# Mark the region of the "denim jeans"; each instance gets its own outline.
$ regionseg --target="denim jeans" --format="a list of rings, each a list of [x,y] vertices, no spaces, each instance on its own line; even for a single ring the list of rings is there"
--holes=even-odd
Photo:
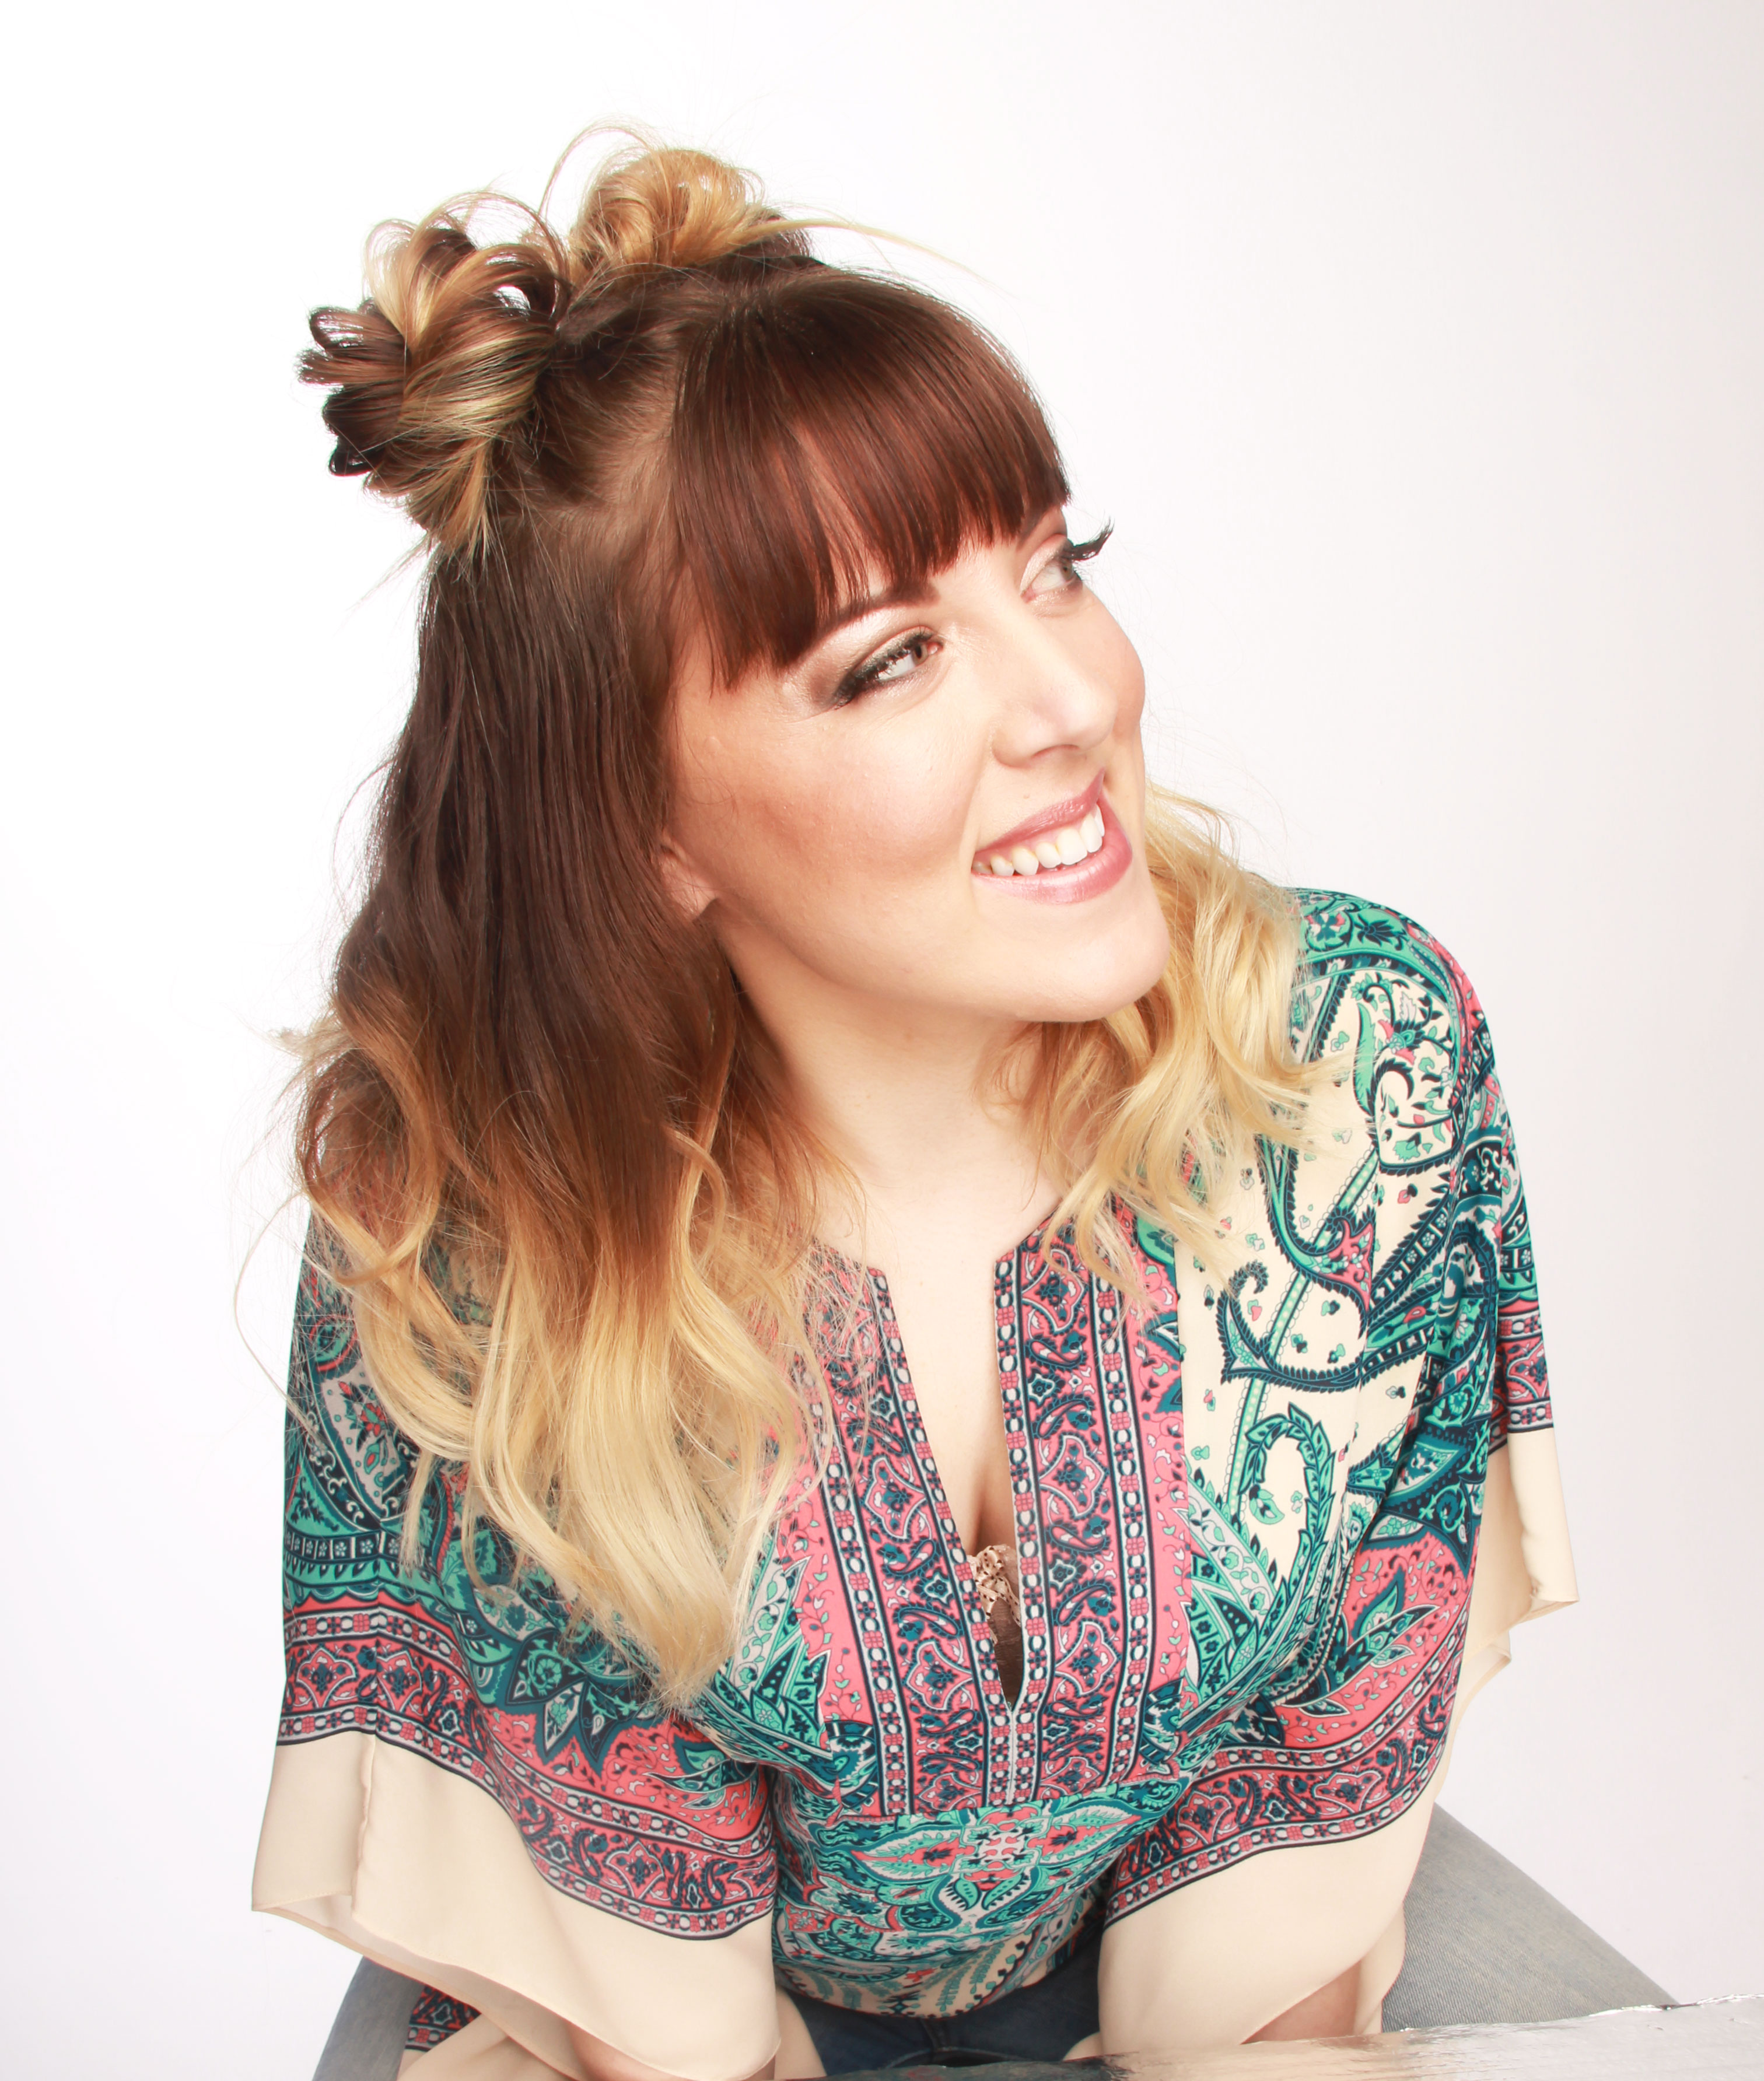
[[[1054,2060],[1098,2028],[1097,1969],[1101,1945],[1100,1931],[1063,1965],[1034,1985],[949,2018],[883,2016],[847,2010],[800,1995],[792,1995],[829,2076],[929,2063],[953,2066],[988,2065],[1007,2060]]]

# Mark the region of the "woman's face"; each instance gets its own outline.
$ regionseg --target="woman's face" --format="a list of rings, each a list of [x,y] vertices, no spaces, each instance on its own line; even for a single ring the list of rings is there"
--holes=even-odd
[[[1135,649],[1074,565],[1063,515],[1046,514],[1021,538],[973,549],[911,596],[872,595],[787,670],[757,666],[733,686],[718,686],[704,658],[688,658],[676,689],[668,869],[677,896],[691,907],[705,906],[743,983],[774,1031],[811,1001],[907,1036],[942,1024],[1091,1020],[1131,1003],[1162,973],[1168,942],[1144,851],[1143,673]]]

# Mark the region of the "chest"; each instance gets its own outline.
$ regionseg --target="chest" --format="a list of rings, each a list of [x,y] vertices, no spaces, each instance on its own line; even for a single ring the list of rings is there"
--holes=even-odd
[[[883,1814],[1017,1805],[1156,1776],[1169,1759],[1147,1726],[1174,1726],[1189,1661],[1189,1550],[1179,1364],[1171,1338],[1147,1339],[1145,1320],[1056,1245],[1045,1259],[1026,1246],[991,1268],[987,1314],[989,1382],[1004,1482],[997,1532],[1014,1549],[1021,1589],[1021,1680],[1007,1690],[962,1526],[924,1410],[890,1284],[872,1272],[831,1302],[822,1337],[825,1392],[816,1399],[821,1478],[802,1492],[779,1525],[773,1563],[777,1637],[794,1642],[827,1750],[860,1758],[875,1808]],[[1166,1280],[1157,1296],[1173,1321],[1175,1291]],[[744,1680],[763,1682],[756,1658]]]
[[[1276,1248],[1247,1246],[1248,1269],[1223,1285],[1143,1226],[1133,1231],[1139,1289],[1134,1302],[1088,1271],[1064,1240],[1030,1240],[990,1269],[983,1356],[971,1316],[962,1317],[971,1375],[949,1385],[996,1411],[996,1452],[945,1466],[946,1438],[928,1420],[905,1322],[888,1280],[838,1259],[810,1322],[824,1377],[808,1398],[818,1457],[777,1523],[747,1632],[716,1713],[730,1751],[779,1771],[816,1830],[839,1814],[959,1818],[1030,1801],[1172,1797],[1247,1699],[1308,1681],[1305,1658],[1325,1653],[1357,1464],[1383,1448],[1361,1424],[1368,1406],[1400,1433],[1405,1403],[1371,1365],[1358,1310],[1331,1311],[1322,1368],[1288,1364],[1318,1281]],[[1021,1681],[1007,1686],[969,1554],[996,1540],[1013,1546],[1021,1588]],[[915,1314],[922,1329],[936,1322],[935,1302]]]
[[[865,1297],[867,1305],[886,1307],[891,1329],[885,1357],[903,1407],[909,1398],[961,1549],[971,1556],[988,1547],[1014,1545],[1013,1494],[1004,1399],[1001,1394],[1001,1331],[996,1296],[996,1262],[983,1254],[911,1247],[897,1254],[890,1276]]]

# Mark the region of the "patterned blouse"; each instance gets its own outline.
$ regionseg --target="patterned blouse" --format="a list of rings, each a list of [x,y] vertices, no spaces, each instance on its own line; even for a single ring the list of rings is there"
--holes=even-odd
[[[1127,1224],[1140,1292],[1130,1299],[1085,1269],[1065,1234],[1030,1236],[995,1268],[996,1347],[1016,1516],[1021,1679],[1006,1688],[993,1631],[975,1579],[932,1458],[885,1277],[833,1257],[814,1327],[827,1391],[813,1409],[826,1472],[802,1482],[773,1532],[739,1648],[687,1718],[659,1709],[603,1641],[570,1632],[562,1604],[482,1528],[469,1556],[459,1533],[460,1469],[441,1469],[423,1499],[421,1569],[400,1571],[398,1531],[415,1455],[373,1398],[343,1293],[310,1257],[298,1292],[288,1430],[285,1697],[256,1894],[424,1982],[410,2043],[436,2081],[490,2047],[577,2073],[560,2016],[671,2072],[722,2081],[768,2057],[775,1983],[851,2007],[950,2014],[1034,1980],[1100,1928],[1135,1968],[1172,1974],[1254,1895],[1230,1971],[1190,1972],[1194,2038],[1244,2034],[1305,1992],[1265,1961],[1324,1855],[1364,1927],[1333,1971],[1373,1951],[1372,2012],[1400,1958],[1400,1907],[1459,1701],[1503,1655],[1507,1625],[1573,1594],[1547,1441],[1551,1419],[1524,1194],[1482,1010],[1449,954],[1409,920],[1354,899],[1310,893],[1292,1027],[1301,1054],[1338,1065],[1309,1147],[1273,1148],[1214,1210],[1233,1248],[1212,1272],[1147,1220]]]

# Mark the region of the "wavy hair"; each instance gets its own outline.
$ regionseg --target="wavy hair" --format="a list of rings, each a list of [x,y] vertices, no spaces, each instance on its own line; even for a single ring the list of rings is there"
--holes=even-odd
[[[824,264],[747,175],[707,155],[637,143],[600,166],[569,230],[500,197],[472,197],[373,235],[360,306],[314,312],[303,376],[326,388],[334,468],[401,502],[428,536],[415,696],[377,801],[363,902],[337,953],[327,1012],[304,1040],[296,1158],[327,1262],[347,1289],[375,1390],[420,1452],[406,1542],[436,1462],[463,1469],[465,1510],[488,1518],[676,1702],[690,1699],[728,1654],[765,1532],[802,1458],[816,1158],[713,931],[682,918],[660,880],[672,660],[687,631],[704,638],[722,676],[796,658],[875,568],[907,586],[1067,499],[1066,475],[1042,408],[1008,354],[964,314],[900,280]],[[1173,951],[1160,984],[1106,1020],[1034,1030],[1016,1057],[1033,1126],[1067,1192],[1059,1213],[1097,1268],[1124,1277],[1115,1208],[1137,1209],[1205,1250],[1206,1184],[1271,1133],[1290,1138],[1304,1094],[1287,1036],[1296,935],[1278,893],[1233,863],[1203,812],[1157,797],[1147,838]]]

